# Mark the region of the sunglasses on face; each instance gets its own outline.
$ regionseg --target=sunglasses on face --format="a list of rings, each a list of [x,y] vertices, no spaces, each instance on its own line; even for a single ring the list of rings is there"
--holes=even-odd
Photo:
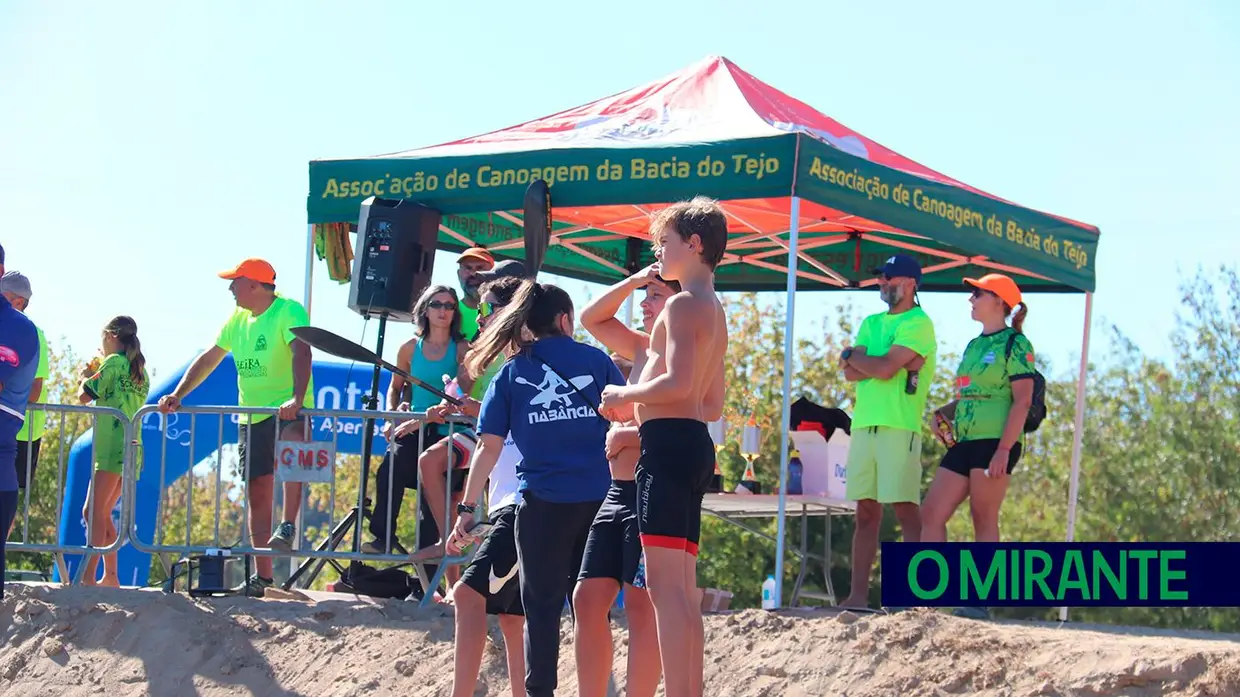
[[[450,302],[432,301],[428,303],[428,308],[434,310],[456,310],[456,303]]]
[[[973,288],[971,292],[971,297],[974,299],[979,299],[983,297],[995,295],[988,291],[978,288]]]
[[[506,305],[499,303],[490,303],[483,301],[479,303],[479,317],[488,317],[502,310]]]

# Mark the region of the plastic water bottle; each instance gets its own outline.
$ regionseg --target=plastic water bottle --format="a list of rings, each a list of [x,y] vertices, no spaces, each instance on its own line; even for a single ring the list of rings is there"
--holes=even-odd
[[[793,495],[801,495],[803,492],[803,465],[799,457],[799,452],[793,448],[790,454],[790,458],[788,468],[788,494]]]
[[[768,575],[762,586],[762,609],[774,609],[776,605],[775,593],[776,591],[776,582],[773,575]]]

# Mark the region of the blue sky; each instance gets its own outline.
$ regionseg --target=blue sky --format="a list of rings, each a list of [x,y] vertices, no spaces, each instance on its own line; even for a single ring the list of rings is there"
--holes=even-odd
[[[92,352],[103,324],[116,313],[136,317],[149,359],[159,372],[173,371],[209,343],[231,309],[231,297],[215,273],[248,256],[264,256],[276,265],[282,290],[300,299],[304,282],[306,167],[311,158],[377,154],[443,142],[535,118],[658,78],[712,54],[723,54],[758,77],[914,160],[1012,201],[1100,226],[1096,321],[1117,324],[1150,354],[1165,355],[1181,274],[1238,258],[1240,213],[1235,205],[1240,69],[1240,9],[1227,1],[1038,3],[1021,8],[995,3],[783,3],[754,10],[752,3],[632,2],[591,12],[584,3],[546,2],[520,9],[497,3],[320,2],[106,3],[28,2],[0,4],[0,211],[9,267],[29,274],[36,290],[30,313],[52,341]],[[1028,331],[1058,372],[1071,371],[1079,351],[1083,300],[1078,297],[1032,297]],[[362,320],[346,309],[347,288],[330,282],[321,263],[316,269],[313,321],[350,337],[362,334]],[[976,331],[964,294],[926,298],[944,345],[958,351]],[[846,297],[862,310],[879,310],[876,293],[798,295],[798,337],[813,338],[819,316]],[[454,256],[440,253],[435,280],[452,282]],[[388,356],[410,330],[393,326]],[[586,284],[566,282],[568,290],[584,300]]]

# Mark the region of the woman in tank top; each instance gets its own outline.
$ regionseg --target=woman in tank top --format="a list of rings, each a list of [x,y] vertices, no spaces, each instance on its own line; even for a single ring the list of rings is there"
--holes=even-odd
[[[430,385],[443,385],[445,376],[473,384],[466,375],[457,376],[468,346],[461,332],[461,319],[456,291],[446,286],[438,285],[427,288],[413,307],[415,337],[400,346],[396,366]],[[382,434],[389,443],[388,452],[376,474],[376,494],[370,528],[375,539],[363,544],[363,551],[370,553],[390,553],[398,544],[395,531],[404,491],[417,487],[417,458],[421,451],[438,441],[442,436],[440,424],[426,423],[424,434],[418,434],[424,419],[414,418],[397,425],[390,422],[384,424]],[[394,374],[388,387],[386,409],[390,411],[407,411],[420,416],[440,401],[437,396]],[[423,524],[420,535],[433,541],[439,538],[439,532]]]

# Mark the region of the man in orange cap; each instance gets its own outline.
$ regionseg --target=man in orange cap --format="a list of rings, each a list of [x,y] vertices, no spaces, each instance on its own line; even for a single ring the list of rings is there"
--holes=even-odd
[[[478,275],[495,267],[494,256],[482,246],[474,246],[461,253],[458,259],[458,277],[463,296],[457,311],[461,314],[461,330],[466,339],[471,341],[475,339],[478,332],[479,289],[484,280]]]
[[[291,553],[297,532],[294,524],[302,501],[301,483],[284,484],[284,517],[276,532],[263,546],[263,538],[271,530],[274,493],[275,445],[277,440],[309,440],[308,424],[300,412],[302,408],[314,408],[311,347],[295,337],[290,329],[310,324],[304,305],[276,293],[274,268],[265,260],[250,258],[218,276],[231,282],[229,287],[238,307],[221,329],[213,346],[193,361],[172,394],[161,397],[159,407],[164,414],[177,410],[184,398],[213,372],[227,354],[232,353],[238,373],[239,406],[278,408],[278,420],[267,414],[244,415],[239,430],[239,454],[248,479],[251,543],[254,548],[268,547]],[[256,557],[257,572],[244,585],[245,594],[259,597],[275,582],[271,557]]]

